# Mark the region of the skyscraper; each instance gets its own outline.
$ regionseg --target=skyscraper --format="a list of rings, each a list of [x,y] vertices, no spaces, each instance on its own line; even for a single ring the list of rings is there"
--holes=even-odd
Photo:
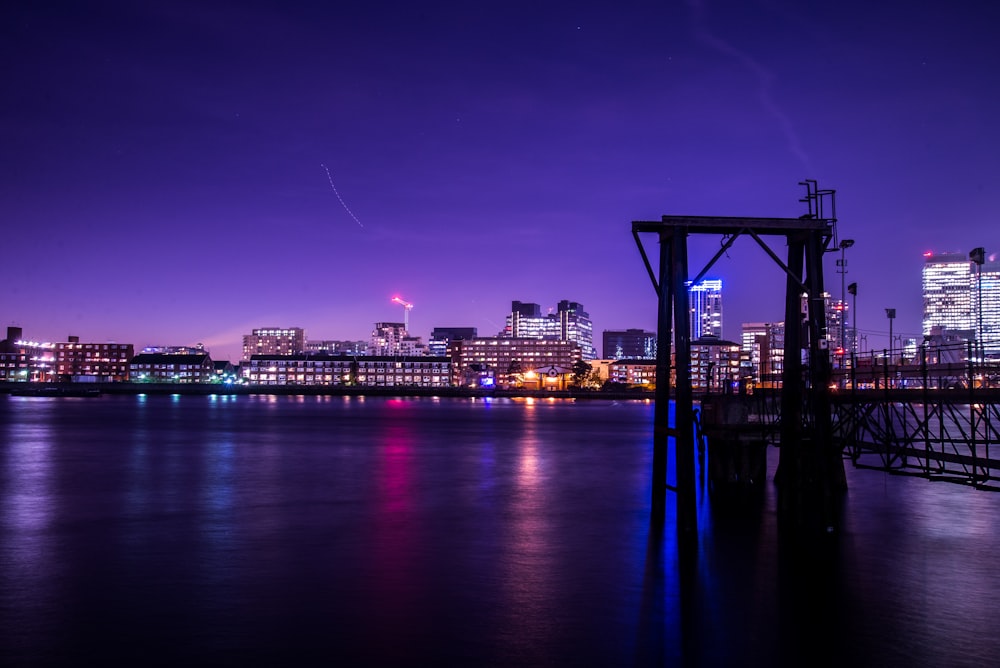
[[[743,376],[749,375],[764,387],[773,387],[779,382],[783,371],[784,349],[784,323],[742,323],[741,347],[742,363],[744,367]]]
[[[583,306],[579,303],[561,299],[557,306],[557,314],[559,319],[560,331],[559,339],[574,342],[580,347],[583,360],[591,360],[596,358],[596,351],[593,345],[593,325],[588,313],[583,310]]]
[[[965,253],[924,253],[925,262],[922,272],[923,313],[922,332],[925,336],[929,335],[933,326],[943,327],[952,332],[963,332],[963,338],[972,339],[976,328],[974,295],[977,287],[975,274],[972,263]]]
[[[690,329],[692,341],[707,336],[722,337],[722,279],[704,279],[698,283],[688,286],[690,301]]]
[[[985,263],[982,267],[981,286],[977,286],[977,290],[981,290],[981,302],[980,306],[982,317],[982,338],[987,353],[1000,354],[1000,261],[994,253]]]
[[[515,338],[555,338],[558,334],[550,318],[542,317],[540,304],[534,303],[525,303],[515,300],[511,304],[511,313],[507,316],[504,330],[500,336]]]
[[[558,303],[556,313],[542,315],[540,306],[535,303],[525,303],[518,301],[512,301],[511,312],[507,315],[504,329],[498,336],[510,338],[530,338],[572,341],[579,346],[584,360],[596,359],[596,351],[593,345],[593,326],[589,316],[580,303],[563,300]]]

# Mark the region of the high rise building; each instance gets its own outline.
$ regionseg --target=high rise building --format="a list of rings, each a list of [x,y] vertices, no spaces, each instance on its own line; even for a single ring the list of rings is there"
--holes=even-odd
[[[593,345],[593,328],[591,319],[580,303],[563,300],[558,303],[556,313],[542,314],[539,304],[513,301],[510,314],[506,318],[505,328],[498,336],[508,338],[525,338],[570,341],[578,345],[584,360],[596,359],[596,351]]]
[[[519,382],[531,374],[547,373],[556,368],[558,374],[572,369],[574,364],[581,360],[581,351],[578,345],[571,341],[539,338],[484,337],[453,341],[448,348],[460,385],[468,385],[475,379],[476,384],[485,372],[501,386]]]
[[[690,306],[690,330],[692,340],[707,336],[722,337],[722,279],[704,279],[698,283],[688,286]]]
[[[977,284],[977,313],[981,313],[982,323],[982,337],[986,352],[995,355],[1000,354],[1000,261],[995,254],[986,261],[982,267],[981,277],[977,277],[977,281],[981,281],[981,286]],[[981,291],[981,305],[979,297]]]
[[[829,292],[822,292],[825,331],[821,334],[827,339],[827,349],[832,352],[839,366],[852,349],[852,339],[847,338],[854,333],[843,329],[847,320],[848,308],[847,303],[833,297]],[[803,293],[800,299],[803,318],[808,314],[809,302],[808,294]],[[841,345],[843,339],[843,351]]]
[[[976,328],[974,292],[977,287],[972,263],[965,253],[928,253],[924,254],[925,263],[922,272],[923,315],[922,332],[924,336],[930,335],[932,327],[943,327],[952,332],[963,332],[964,338],[972,339]]]
[[[298,327],[290,328],[269,328],[253,329],[251,335],[243,335],[243,360],[249,360],[252,355],[286,355],[303,353],[305,349],[305,334],[303,329]]]
[[[743,323],[741,339],[741,364],[743,377],[749,376],[763,387],[773,387],[780,383],[784,357],[784,323]]]
[[[507,317],[504,329],[500,336],[512,338],[556,338],[558,333],[551,318],[542,315],[540,306],[536,303],[525,303],[515,300],[512,304],[510,313]]]
[[[405,324],[400,322],[377,322],[371,335],[368,354],[377,356],[398,355],[402,354],[402,343],[407,334]]]
[[[559,340],[570,341],[575,343],[580,347],[583,360],[591,360],[596,358],[596,351],[593,345],[593,325],[588,313],[583,310],[583,306],[579,303],[561,299],[557,306],[557,312],[560,328]]]
[[[208,353],[203,352],[199,354],[150,354],[142,353],[132,358],[129,363],[129,378],[135,382],[199,383],[207,383],[217,379],[214,365]]]
[[[627,329],[625,330],[604,330],[602,338],[603,359],[655,359],[657,348],[657,333],[638,329]]]
[[[984,351],[991,355],[1000,354],[1000,262],[995,254],[988,257],[981,253],[978,258],[982,263],[973,260],[973,254],[951,252],[947,253],[924,253],[925,262],[922,273],[923,301],[923,333],[925,337],[933,333],[942,331],[967,341],[982,340]]]

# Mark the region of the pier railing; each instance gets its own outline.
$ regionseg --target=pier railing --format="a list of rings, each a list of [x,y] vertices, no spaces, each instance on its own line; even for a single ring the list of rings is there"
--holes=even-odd
[[[928,387],[894,388],[880,382],[878,389],[858,387],[831,391],[833,441],[854,466],[966,484],[979,488],[1000,491],[1000,387],[966,387],[944,389]],[[751,395],[706,395],[699,398],[701,418],[699,434],[705,438],[710,449],[713,443],[747,441],[766,442],[779,447],[780,402],[777,390],[758,390]]]
[[[969,484],[981,488],[1000,490],[1000,388],[933,389],[929,388],[899,389],[884,388],[880,390],[857,390],[835,393],[832,401],[834,436],[855,466],[911,474]]]

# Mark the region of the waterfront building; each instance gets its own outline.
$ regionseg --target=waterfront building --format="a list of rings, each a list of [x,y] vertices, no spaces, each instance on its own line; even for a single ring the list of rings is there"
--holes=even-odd
[[[0,354],[0,382],[19,382],[28,380],[30,366],[29,365],[30,353],[26,351],[5,349]]]
[[[530,338],[496,337],[483,337],[472,339],[451,341],[448,349],[457,383],[464,385],[473,382],[481,382],[482,378],[494,379],[497,384],[503,386],[518,386],[529,372],[547,371],[553,367],[572,369],[575,363],[582,359],[581,348],[574,341]]]
[[[784,323],[766,323],[742,323],[741,328],[741,380],[749,380],[762,387],[776,387],[780,386],[784,357]]]
[[[593,326],[589,315],[580,303],[562,299],[558,304],[555,313],[542,314],[539,304],[513,301],[510,314],[506,317],[505,328],[499,333],[500,337],[528,339],[529,338],[569,341],[574,343],[580,347],[582,359],[589,360],[596,358],[596,351],[593,345]]]
[[[655,359],[657,348],[657,333],[634,328],[623,330],[604,330],[602,334],[602,341],[603,355],[605,359],[631,359],[640,358]]]
[[[7,338],[0,342],[0,381],[33,382],[51,382],[57,380],[54,351],[54,344],[25,340],[21,327],[9,326],[7,330]]]
[[[130,344],[106,343],[79,343],[79,337],[70,336],[66,342],[38,342],[23,339],[21,327],[9,327],[7,339],[0,343],[0,381],[59,382],[75,381],[80,382],[115,382],[128,380],[129,362],[133,356],[134,346]]]
[[[653,389],[656,385],[656,365],[655,360],[639,358],[634,359],[622,358],[611,361],[608,372],[608,381],[636,388]]]
[[[213,361],[213,364],[216,382],[230,383],[235,381],[238,377],[238,369],[229,360],[223,360],[221,361]]]
[[[299,354],[305,352],[305,334],[304,329],[297,327],[289,328],[269,328],[253,329],[251,335],[243,335],[243,359],[247,360],[254,355],[278,355]]]
[[[690,329],[691,339],[695,340],[705,336],[722,337],[722,279],[704,279],[695,284],[688,283],[690,314]]]
[[[56,342],[53,349],[57,377],[61,380],[101,382],[119,382],[129,380],[130,362],[134,356],[134,346],[130,344],[106,343],[80,343],[78,336],[69,336],[67,342]]]
[[[599,387],[610,380],[611,366],[617,360],[611,359],[596,359],[588,361],[591,368],[591,377]]]
[[[244,379],[250,385],[276,385],[390,387],[402,386],[417,387],[449,387],[452,381],[451,360],[447,357],[416,356],[395,356],[303,355],[264,355],[254,356],[240,368]]]
[[[517,378],[516,384],[518,388],[529,390],[567,390],[573,382],[574,371],[571,367],[551,366],[528,370]]]
[[[152,354],[142,353],[132,358],[129,364],[129,379],[134,382],[189,383],[209,383],[217,380],[215,366],[208,353],[192,354]]]

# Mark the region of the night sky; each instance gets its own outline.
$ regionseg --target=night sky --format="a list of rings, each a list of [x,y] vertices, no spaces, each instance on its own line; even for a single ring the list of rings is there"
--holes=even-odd
[[[312,339],[367,339],[375,321],[403,321],[395,295],[413,303],[409,329],[426,338],[435,326],[474,326],[482,336],[497,334],[513,299],[553,307],[562,299],[581,302],[592,316],[598,349],[602,329],[655,328],[656,297],[631,235],[631,221],[674,215],[798,216],[804,213],[802,179],[836,191],[839,237],[855,239],[846,282],[858,282],[858,323],[871,348],[888,346],[885,306],[898,309],[893,333],[920,336],[923,251],[1000,250],[1000,92],[999,8],[984,2],[501,2],[58,2],[8,0],[1,9],[0,210],[2,245],[0,318],[37,340],[119,341],[141,346],[206,344],[216,359],[239,359],[241,335],[259,326],[301,326]],[[725,280],[725,336],[736,339],[741,321],[781,321],[784,278],[750,238],[740,240],[711,275]],[[707,262],[720,240],[701,236],[692,246],[692,265]],[[832,253],[827,256],[827,287],[838,298],[841,284]]]

